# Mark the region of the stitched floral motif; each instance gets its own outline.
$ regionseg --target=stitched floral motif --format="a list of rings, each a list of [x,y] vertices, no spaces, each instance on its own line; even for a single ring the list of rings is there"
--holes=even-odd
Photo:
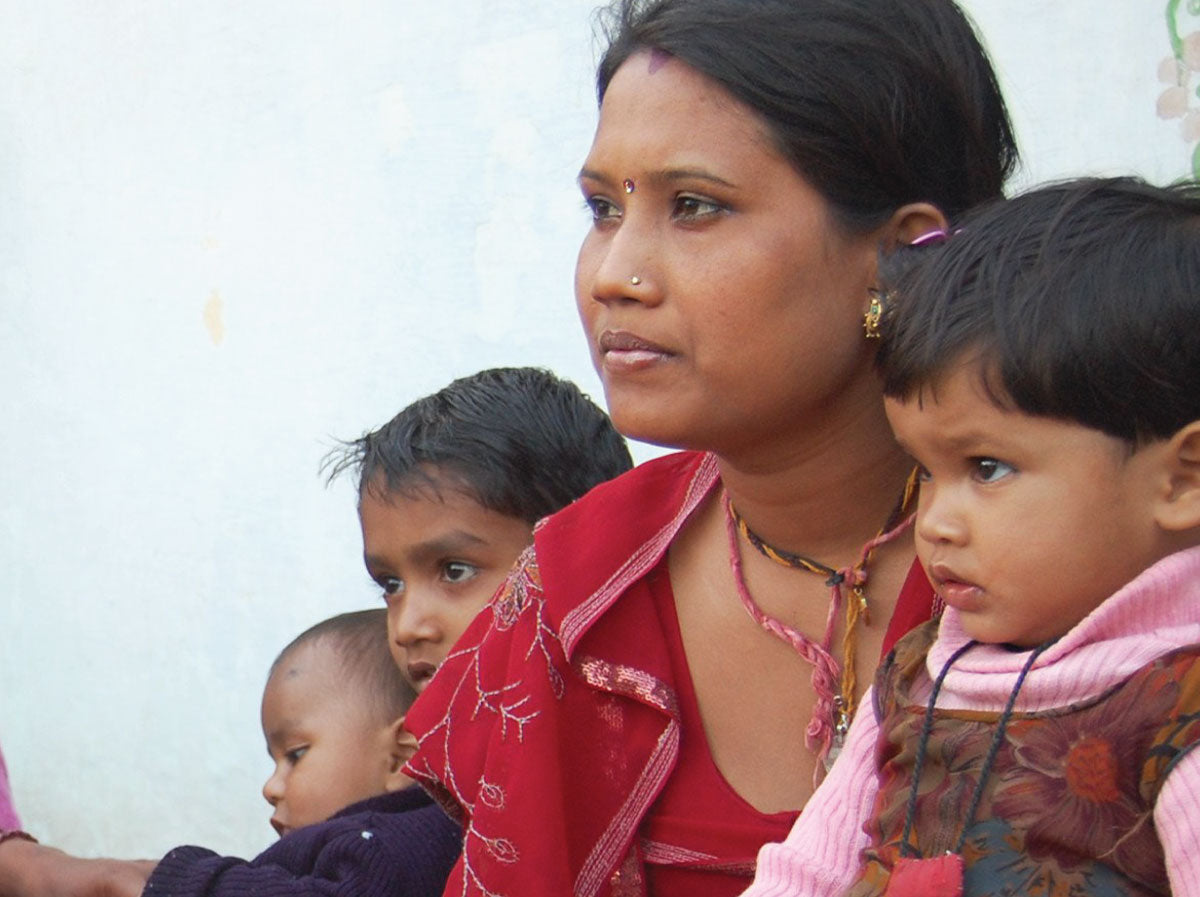
[[[540,714],[530,708],[529,682],[525,677],[513,678],[494,688],[484,681],[478,657],[480,639],[448,656],[443,666],[457,670],[458,683],[444,715],[420,740],[422,751],[431,744],[436,755],[447,756],[455,725],[454,710],[463,706],[464,695],[471,700],[473,721],[485,715],[493,716],[500,739],[524,740],[526,729]],[[556,698],[562,695],[563,679],[555,664],[565,662],[557,636],[546,621],[536,558],[531,547],[523,553],[507,581],[490,605],[492,629],[510,630],[528,617],[529,643],[523,650],[529,676],[545,675]],[[445,793],[438,795],[442,803],[458,804],[466,812],[462,861],[461,895],[476,893],[490,897],[505,897],[489,889],[471,862],[477,844],[493,861],[508,865],[520,860],[520,848],[514,841],[482,829],[470,794],[475,793],[479,805],[494,811],[503,811],[508,798],[502,786],[480,778],[473,788],[464,788],[455,775],[455,766],[447,764],[448,780],[442,780],[428,763],[422,764],[420,752],[414,762],[414,769],[428,786]]]

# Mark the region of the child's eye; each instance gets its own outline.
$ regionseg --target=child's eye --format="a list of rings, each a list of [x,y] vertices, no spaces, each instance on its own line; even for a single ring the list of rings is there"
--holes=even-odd
[[[477,567],[469,563],[458,561],[450,561],[445,564],[443,568],[442,575],[444,580],[451,583],[461,583],[469,580],[475,577],[479,571]]]
[[[405,585],[403,580],[395,577],[384,577],[377,580],[382,589],[385,597],[389,597],[403,594]]]
[[[284,756],[290,764],[295,765],[307,752],[309,746],[300,746],[287,751]]]
[[[676,219],[693,220],[705,218],[725,211],[724,207],[714,201],[697,196],[686,194],[681,194],[675,198],[672,217]]]
[[[986,457],[972,459],[976,479],[984,483],[994,482],[1015,472],[1013,467],[997,459]]]
[[[585,204],[589,210],[595,223],[599,223],[620,217],[620,210],[616,205],[599,195],[585,197]]]

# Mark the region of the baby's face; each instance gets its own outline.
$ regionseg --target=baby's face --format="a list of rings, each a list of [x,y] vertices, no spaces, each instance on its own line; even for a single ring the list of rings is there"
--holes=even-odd
[[[418,692],[423,690],[456,641],[504,581],[515,560],[531,540],[532,527],[523,520],[487,509],[454,485],[443,485],[438,492],[425,488],[410,495],[366,489],[360,497],[360,510],[365,564],[372,579],[381,587],[388,609],[389,642],[395,660]]]
[[[1032,646],[1067,632],[1110,595],[1163,555],[1153,511],[1158,483],[1154,445],[1130,453],[1123,441],[1082,425],[999,407],[986,393],[977,369],[971,364],[952,371],[916,398],[886,401],[887,415],[900,443],[923,467],[916,526],[917,550],[928,575],[946,604],[955,609],[968,636],[984,642]]]
[[[292,830],[325,820],[350,804],[385,793],[396,752],[392,725],[380,723],[366,701],[356,700],[352,690],[362,686],[347,679],[334,646],[319,638],[301,644],[282,659],[267,683],[262,702],[262,726],[275,770],[263,787],[263,794],[274,810],[270,823],[281,836]]]

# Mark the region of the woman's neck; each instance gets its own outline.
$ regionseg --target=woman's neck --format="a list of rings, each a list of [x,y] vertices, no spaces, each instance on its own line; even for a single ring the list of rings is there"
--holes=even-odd
[[[914,464],[893,439],[880,406],[877,416],[869,412],[835,427],[812,428],[787,444],[761,445],[736,454],[718,455],[723,484],[738,512],[757,535],[769,544],[838,567],[855,561],[863,544],[877,534],[897,505]]]

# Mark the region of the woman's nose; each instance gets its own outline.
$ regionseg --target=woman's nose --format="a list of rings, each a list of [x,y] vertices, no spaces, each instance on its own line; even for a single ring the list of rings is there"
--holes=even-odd
[[[656,230],[630,209],[611,233],[592,236],[598,237],[590,247],[585,245],[583,252],[592,255],[591,283],[586,285],[588,294],[595,300],[602,303],[631,302],[654,305],[662,299],[664,282],[657,249]]]

